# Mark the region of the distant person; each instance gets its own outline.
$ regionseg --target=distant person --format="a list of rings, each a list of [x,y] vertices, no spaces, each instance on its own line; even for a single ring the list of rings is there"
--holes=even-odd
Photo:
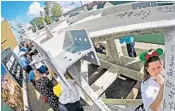
[[[26,41],[25,46],[29,53],[32,49],[31,45],[28,45],[31,43],[27,43]]]
[[[106,48],[101,44],[96,42],[94,43],[94,47],[96,51],[97,52],[102,54],[106,54]]]
[[[20,44],[21,48],[20,46],[20,51],[24,51],[28,53],[29,51],[27,45],[28,44],[24,41],[23,40]]]
[[[60,81],[61,83],[62,88],[62,92],[60,96],[59,97],[59,101],[60,103],[59,108],[60,106],[60,111],[84,111],[83,107],[80,101],[80,96],[78,88],[75,82],[76,81],[71,78],[70,77],[68,71],[66,75],[65,75],[67,80],[69,83],[72,89],[69,89],[67,85],[64,85],[66,84]]]
[[[134,49],[135,44],[134,37],[132,36],[127,36],[120,38],[120,42],[121,44],[125,42],[126,44],[127,50],[129,57],[136,57],[137,55],[136,54],[135,47]]]
[[[33,47],[34,49],[33,43],[31,42],[28,43],[29,51],[29,53],[32,49]]]
[[[141,92],[143,104],[145,110],[148,111],[163,111],[162,104],[163,95],[164,87],[164,79],[163,74],[164,76],[164,70],[163,65],[159,57],[159,56],[163,54],[163,50],[159,48],[155,50],[151,50],[148,52],[144,52],[140,54],[140,59],[141,61],[145,61],[144,68],[144,79],[141,84]]]

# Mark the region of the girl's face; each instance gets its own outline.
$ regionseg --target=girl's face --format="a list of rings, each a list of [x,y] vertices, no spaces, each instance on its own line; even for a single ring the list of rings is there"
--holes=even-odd
[[[148,71],[151,77],[157,77],[160,73],[161,75],[162,70],[163,71],[161,62],[159,61],[153,61],[155,62],[150,62],[148,65],[147,71]]]

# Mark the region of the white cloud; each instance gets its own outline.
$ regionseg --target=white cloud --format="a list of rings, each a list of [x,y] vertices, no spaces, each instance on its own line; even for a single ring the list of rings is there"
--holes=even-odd
[[[1,15],[1,22],[5,20],[4,19]]]
[[[40,15],[40,11],[44,11],[43,6],[42,8],[39,2],[33,2],[30,6],[28,11],[27,14],[29,16],[35,17]]]

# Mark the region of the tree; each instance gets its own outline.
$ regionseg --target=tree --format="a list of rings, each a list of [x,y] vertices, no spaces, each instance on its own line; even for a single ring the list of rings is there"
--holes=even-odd
[[[38,17],[37,21],[37,25],[38,29],[42,29],[44,27],[43,24],[44,26],[43,19],[42,17]]]
[[[47,0],[45,3],[45,9],[44,7],[45,12],[46,13],[44,14],[49,16],[49,4]]]
[[[50,25],[51,23],[51,19],[47,14],[44,19],[44,20],[48,26],[49,23]]]
[[[30,24],[32,25],[32,29],[35,33],[36,28],[35,30],[35,25],[36,25],[38,29],[42,29],[43,27],[43,22],[42,17],[37,17],[33,18],[30,22]]]
[[[36,18],[33,18],[30,22],[30,23],[32,26],[32,31],[35,32],[36,32],[35,23],[36,25]]]
[[[57,3],[55,3],[52,8],[51,11],[53,16],[57,18],[58,21],[58,18],[62,15],[62,11],[61,6]]]
[[[36,32],[36,27],[32,26],[32,32]]]

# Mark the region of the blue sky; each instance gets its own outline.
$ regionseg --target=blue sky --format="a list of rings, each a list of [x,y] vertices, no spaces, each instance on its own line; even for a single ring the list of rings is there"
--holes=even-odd
[[[30,1],[30,2],[25,1],[27,2],[19,1],[2,1],[1,4],[1,16],[4,18],[10,20],[8,21],[12,21],[16,19],[21,19],[25,23],[29,22],[32,18],[33,17],[27,16],[28,9],[29,11],[29,6],[34,2]],[[38,2],[42,5],[40,6],[44,6],[44,2]]]
[[[40,11],[43,11],[44,6],[44,2],[42,1],[33,1],[35,2],[31,1],[2,1],[1,4],[1,19],[6,19],[11,22],[21,21],[26,24],[29,24],[30,20],[36,16],[38,16]],[[71,1],[59,1],[58,3],[61,5],[64,12],[72,9],[76,7],[75,5],[69,5],[71,4]],[[76,5],[80,6],[80,2],[79,1],[75,1],[75,4],[78,4]],[[90,2],[91,1],[83,1],[83,4]]]

